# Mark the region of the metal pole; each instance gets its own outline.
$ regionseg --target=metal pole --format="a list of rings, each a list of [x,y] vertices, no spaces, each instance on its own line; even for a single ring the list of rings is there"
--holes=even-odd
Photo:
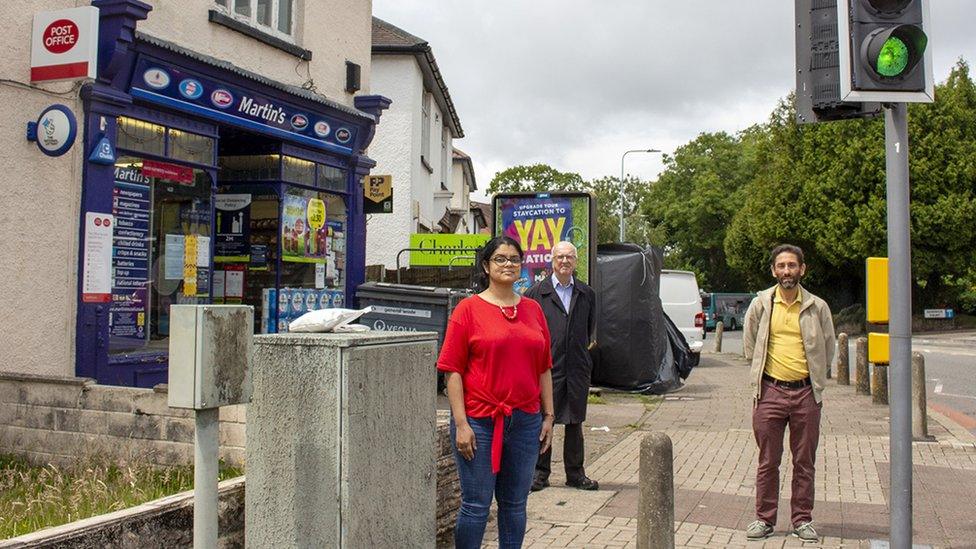
[[[910,549],[912,544],[912,483],[911,392],[912,388],[911,365],[911,281],[909,211],[909,149],[907,115],[907,105],[903,103],[886,104],[885,113],[889,279],[890,394],[890,449],[891,463],[890,476],[891,496],[890,525],[891,547],[895,549]]]
[[[625,195],[624,172],[624,161],[627,154],[634,153],[652,153],[661,152],[660,150],[654,149],[629,150],[623,153],[621,160],[621,171],[619,183],[619,242],[623,243],[625,239],[625,222],[624,207]]]
[[[211,549],[217,547],[218,533],[218,490],[218,454],[219,408],[195,410],[194,456],[195,460],[194,479],[194,521],[193,531],[194,549]]]

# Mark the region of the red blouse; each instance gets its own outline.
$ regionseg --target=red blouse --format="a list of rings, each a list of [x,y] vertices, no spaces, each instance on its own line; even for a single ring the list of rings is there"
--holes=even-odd
[[[540,409],[540,375],[552,367],[549,329],[540,305],[532,299],[523,298],[519,301],[515,318],[510,320],[513,310],[507,307],[504,313],[499,307],[476,295],[465,299],[456,306],[449,321],[437,365],[439,371],[460,373],[463,383],[466,415],[476,418],[492,417],[495,421],[492,448],[493,471],[498,472],[500,465],[504,417],[511,415],[513,408],[528,413],[538,413]]]

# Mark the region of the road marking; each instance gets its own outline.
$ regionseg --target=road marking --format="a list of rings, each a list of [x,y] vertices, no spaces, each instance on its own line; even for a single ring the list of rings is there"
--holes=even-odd
[[[934,393],[939,394],[941,394],[943,389],[943,385],[944,384],[940,383],[936,385],[934,389]]]
[[[948,393],[945,393],[939,392],[940,397],[941,396],[946,396],[951,397],[968,399],[972,400],[976,400],[976,396],[964,395]]]

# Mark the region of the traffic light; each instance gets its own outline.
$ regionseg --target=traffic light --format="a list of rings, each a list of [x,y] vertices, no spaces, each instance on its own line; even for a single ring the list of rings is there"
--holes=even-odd
[[[925,29],[928,12],[927,2],[920,0],[838,0],[839,56],[841,79],[841,98],[846,101],[929,102],[934,100],[931,54]]]
[[[837,0],[795,0],[796,60],[796,91],[795,98],[798,123],[807,123],[875,116],[882,111],[879,103],[846,102],[841,100],[841,76],[839,59],[838,16]]]

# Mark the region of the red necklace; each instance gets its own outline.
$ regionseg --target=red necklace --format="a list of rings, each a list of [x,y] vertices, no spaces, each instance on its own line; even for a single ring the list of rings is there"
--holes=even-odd
[[[511,305],[512,313],[510,316],[506,311],[506,307],[499,305],[500,310],[505,318],[510,321],[514,321],[517,316],[517,304],[512,306]]]

